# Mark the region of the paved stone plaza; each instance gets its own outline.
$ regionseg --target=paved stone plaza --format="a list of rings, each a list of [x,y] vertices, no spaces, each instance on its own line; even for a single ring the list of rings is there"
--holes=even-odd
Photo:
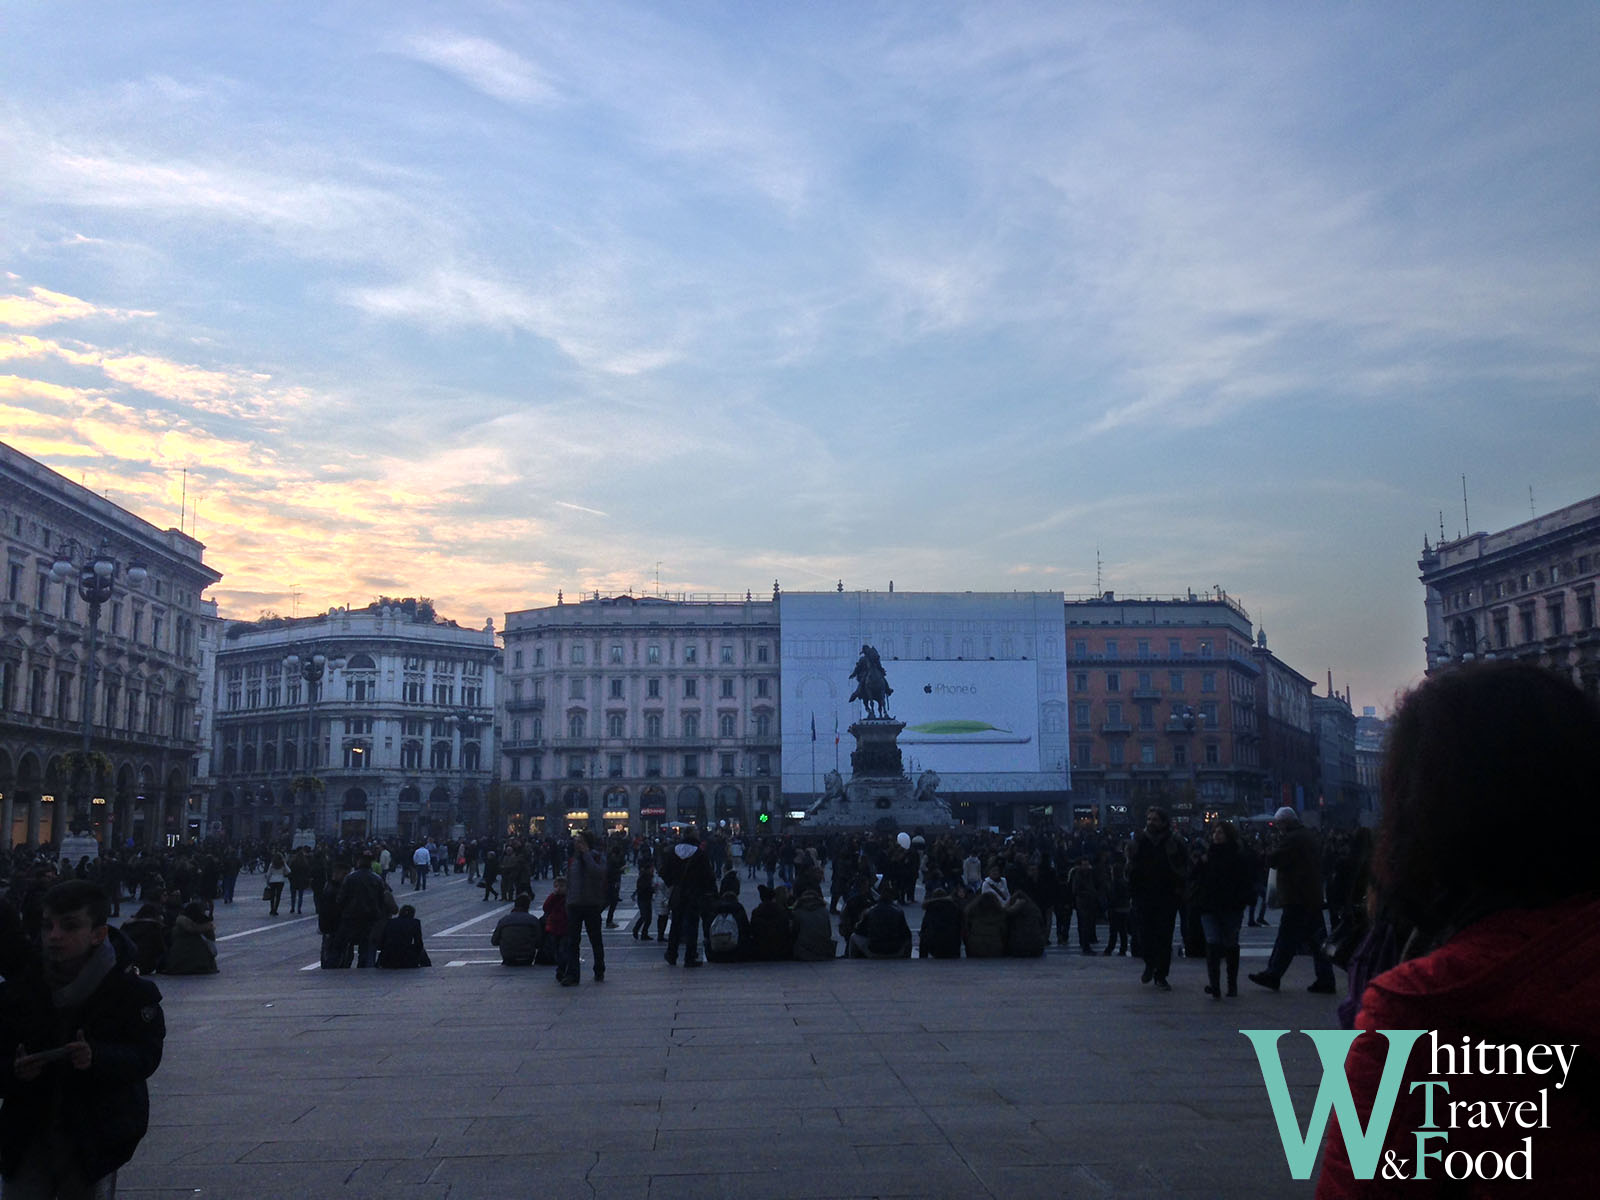
[[[417,903],[435,968],[416,972],[319,971],[314,917],[266,916],[258,877],[243,876],[235,906],[218,905],[221,976],[161,978],[169,1030],[165,1063],[152,1081],[152,1131],[120,1178],[122,1197],[384,1197],[388,1200],[592,1196],[625,1198],[1032,1197],[1277,1197],[1310,1195],[1310,1185],[1290,1180],[1254,1057],[1238,1027],[1332,1027],[1333,998],[1306,995],[1310,964],[1296,963],[1279,995],[1242,981],[1239,999],[1218,1003],[1203,994],[1203,963],[1176,961],[1171,995],[1140,986],[1136,961],[1052,949],[1043,960],[792,963],[669,968],[658,947],[609,930],[607,981],[562,990],[548,968],[503,969],[487,940],[501,906],[454,876],[416,894],[393,878],[400,901]],[[1315,1088],[1315,1060],[1305,1039],[1286,1039],[1285,1063],[1302,1114]],[[1260,967],[1272,930],[1250,930],[1243,973]]]

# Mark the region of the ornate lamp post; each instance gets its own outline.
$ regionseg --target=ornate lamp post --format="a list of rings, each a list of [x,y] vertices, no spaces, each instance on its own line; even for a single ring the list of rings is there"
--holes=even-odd
[[[88,811],[93,799],[94,767],[92,756],[92,727],[94,690],[97,667],[97,634],[101,606],[112,598],[120,564],[103,540],[97,550],[90,552],[84,544],[70,538],[60,544],[51,574],[64,583],[76,575],[78,595],[89,605],[89,637],[84,669],[81,727],[80,763],[86,783],[85,790],[79,797],[75,821],[80,828],[92,828],[92,819]],[[126,568],[127,583],[133,587],[141,586],[149,574],[141,563],[134,562]]]
[[[316,772],[315,722],[314,711],[320,683],[328,669],[337,670],[342,668],[345,660],[335,657],[331,658],[314,645],[289,652],[282,662],[290,672],[298,672],[306,684],[307,728],[302,774],[294,781],[297,829],[301,818],[301,791],[314,790],[319,782]]]

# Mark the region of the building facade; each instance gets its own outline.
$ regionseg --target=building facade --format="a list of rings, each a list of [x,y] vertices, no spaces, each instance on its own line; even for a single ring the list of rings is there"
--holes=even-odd
[[[1120,827],[1141,824],[1145,806],[1166,806],[1179,820],[1202,820],[1208,812],[1231,817],[1259,812],[1265,804],[1256,695],[1262,668],[1252,651],[1252,624],[1243,606],[1220,590],[1209,594],[1148,598],[1117,598],[1113,593],[1065,601],[1066,641],[1075,815]]]
[[[416,838],[489,831],[495,823],[490,783],[496,754],[494,722],[498,653],[492,622],[476,631],[437,617],[426,601],[378,601],[363,610],[335,609],[315,617],[227,623],[217,648],[210,828],[227,837],[283,838],[300,829],[320,836]]]
[[[779,818],[779,630],[775,600],[747,596],[597,596],[506,614],[505,685],[500,720],[503,737],[500,787],[510,832],[550,832],[583,826],[650,832],[665,822],[722,822],[746,828]]]
[[[1361,822],[1370,823],[1370,798],[1361,785],[1356,758],[1356,720],[1348,694],[1334,692],[1330,673],[1327,695],[1313,697],[1312,712],[1317,731],[1320,772],[1320,787],[1315,810],[1323,822],[1347,826]]]
[[[188,831],[188,813],[199,810],[193,788],[202,661],[197,631],[203,615],[202,592],[222,577],[203,562],[203,544],[176,529],[162,529],[0,443],[0,547],[5,569],[0,605],[0,827],[10,844],[57,843],[69,829],[92,829],[103,843],[155,844]],[[105,563],[100,604],[87,603],[79,589],[86,563]],[[82,753],[86,700],[90,751]],[[54,569],[59,561],[70,564],[63,579]]]
[[[1268,648],[1265,632],[1259,630],[1253,654],[1261,671],[1256,690],[1256,721],[1260,736],[1260,765],[1263,772],[1263,809],[1287,806],[1303,812],[1308,804],[1314,804],[1321,791],[1320,749],[1313,715],[1314,681],[1288,666]]]
[[[1600,573],[1600,495],[1496,533],[1475,533],[1430,547],[1425,539],[1419,567],[1425,592],[1427,672],[1480,658],[1509,657],[1536,663],[1565,673],[1592,695],[1600,695],[1600,630],[1597,626],[1595,590]]]

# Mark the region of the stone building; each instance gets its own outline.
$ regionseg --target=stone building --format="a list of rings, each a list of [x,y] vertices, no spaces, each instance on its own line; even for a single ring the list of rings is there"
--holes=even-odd
[[[1330,671],[1327,696],[1313,696],[1312,713],[1317,730],[1320,785],[1316,807],[1322,821],[1329,824],[1348,826],[1364,821],[1370,824],[1370,797],[1361,784],[1357,768],[1356,747],[1357,721],[1348,694],[1335,692]]]
[[[1314,682],[1282,661],[1269,649],[1264,631],[1259,631],[1253,654],[1261,670],[1256,693],[1256,724],[1261,735],[1260,762],[1263,773],[1263,811],[1287,805],[1303,812],[1308,803],[1314,805],[1321,790],[1320,756],[1317,729],[1313,719]]]
[[[1109,592],[1097,597],[1068,599],[1065,604],[1067,663],[1075,813],[1085,810],[1114,827],[1142,824],[1142,808],[1154,804],[1169,808],[1178,820],[1202,820],[1208,812],[1232,817],[1261,811],[1264,803],[1256,690],[1263,670],[1252,651],[1252,623],[1242,604],[1220,591],[1171,597],[1118,597]]]
[[[1600,574],[1600,495],[1495,533],[1475,533],[1430,547],[1425,539],[1419,567],[1425,592],[1427,672],[1480,658],[1513,657],[1567,673],[1592,695],[1600,695],[1600,632],[1596,619],[1596,581]]]
[[[57,843],[70,828],[92,828],[101,841],[152,844],[187,833],[190,812],[199,813],[192,787],[202,664],[197,631],[203,612],[202,592],[222,577],[203,562],[203,544],[174,528],[161,529],[0,442],[0,539],[5,571],[0,600],[0,825],[8,844]],[[103,597],[97,608],[79,592],[98,578]],[[90,755],[82,755],[86,690],[90,724]],[[85,564],[102,563],[102,574],[84,579]]]
[[[670,821],[752,826],[777,815],[780,736],[778,719],[779,631],[775,600],[733,596],[597,596],[506,614],[505,689],[502,699],[502,793],[512,831],[550,832],[578,826],[649,832]]]
[[[216,656],[217,702],[213,719],[211,827],[230,837],[285,837],[295,830],[309,830],[319,836],[446,837],[458,828],[486,833],[494,823],[490,785],[495,757],[494,719],[498,654],[492,623],[476,631],[439,618],[425,601],[376,601],[365,610],[335,609],[311,618],[276,618],[226,624]],[[320,654],[322,675],[314,679]]]

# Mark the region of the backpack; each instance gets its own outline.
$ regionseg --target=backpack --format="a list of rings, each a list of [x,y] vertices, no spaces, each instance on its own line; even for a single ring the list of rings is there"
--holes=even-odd
[[[738,949],[739,939],[738,923],[733,913],[725,911],[717,914],[710,923],[707,939],[708,950],[723,953],[733,952]]]

